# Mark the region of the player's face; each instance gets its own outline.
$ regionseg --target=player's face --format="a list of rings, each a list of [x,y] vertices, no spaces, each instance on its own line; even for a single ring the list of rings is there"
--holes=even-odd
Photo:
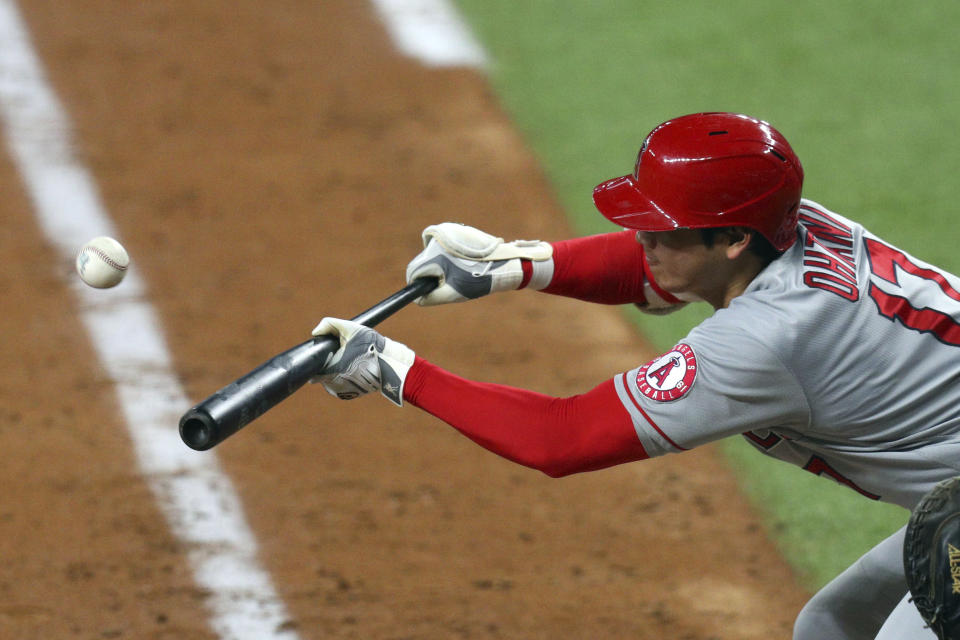
[[[654,279],[659,286],[668,292],[687,298],[691,296],[713,303],[726,288],[729,271],[725,242],[715,242],[711,248],[706,246],[698,230],[681,229],[673,231],[653,232],[637,231],[637,240],[644,248],[647,262]]]

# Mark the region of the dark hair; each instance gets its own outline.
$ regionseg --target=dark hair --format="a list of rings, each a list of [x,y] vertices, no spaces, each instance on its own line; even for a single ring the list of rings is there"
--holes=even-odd
[[[742,236],[746,231],[752,235],[747,249],[760,258],[765,265],[780,257],[785,252],[777,250],[759,231],[745,227],[731,226],[733,227],[717,227],[700,229],[701,238],[705,246],[711,248],[714,244],[717,236],[722,234],[730,236],[736,240],[736,236]]]

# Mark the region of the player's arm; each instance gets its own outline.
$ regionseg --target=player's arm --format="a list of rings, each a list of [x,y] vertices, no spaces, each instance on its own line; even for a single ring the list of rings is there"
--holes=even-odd
[[[509,243],[472,227],[451,223],[429,226],[423,233],[425,249],[407,266],[407,282],[426,275],[440,278],[440,287],[417,302],[425,306],[470,300],[495,292],[527,288],[603,304],[636,304],[641,310],[659,313],[671,311],[683,305],[681,301],[658,287],[649,272],[642,246],[636,242],[633,231],[614,232],[553,243],[520,240]]]
[[[408,401],[444,421],[481,446],[505,458],[555,477],[604,468],[649,457],[641,444],[630,418],[617,396],[612,379],[586,393],[566,398],[557,398],[518,388],[463,379],[417,356],[404,392]]]
[[[530,282],[538,282],[539,286],[534,287],[548,293],[604,304],[636,304],[641,310],[656,313],[665,313],[681,307],[685,303],[657,286],[646,261],[643,247],[636,241],[634,230],[621,231],[578,238],[553,243],[552,259],[549,265],[549,277],[536,278],[537,272],[547,270],[542,266],[527,262],[521,265],[525,272],[531,272]]]
[[[374,330],[350,321],[326,318],[314,329],[314,335],[336,335],[342,346],[314,381],[322,383],[330,393],[345,400],[378,390],[397,405],[406,400],[446,422],[483,447],[514,462],[537,469],[553,477],[603,468],[648,457],[611,381],[607,381],[587,393],[567,398],[557,398],[507,386],[470,381],[446,371],[418,357],[407,347],[382,336]]]

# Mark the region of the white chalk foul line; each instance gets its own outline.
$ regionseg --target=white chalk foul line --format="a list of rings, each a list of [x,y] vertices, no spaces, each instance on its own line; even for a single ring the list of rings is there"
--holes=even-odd
[[[285,627],[289,618],[267,574],[257,563],[255,540],[234,487],[221,470],[213,452],[196,453],[181,443],[175,426],[189,403],[174,374],[157,318],[145,295],[145,286],[134,268],[116,289],[94,290],[71,278],[83,322],[100,361],[113,383],[142,470],[173,533],[187,548],[196,583],[209,593],[210,625],[223,640],[295,639],[297,634]],[[77,250],[93,236],[118,234],[101,204],[91,176],[74,155],[67,117],[50,87],[13,0],[0,0],[0,114],[8,149],[23,178],[39,224],[69,273]]]
[[[433,67],[455,67],[460,66],[482,68],[487,67],[487,55],[464,22],[455,7],[446,0],[372,0],[396,47],[405,54],[419,60],[425,65]]]

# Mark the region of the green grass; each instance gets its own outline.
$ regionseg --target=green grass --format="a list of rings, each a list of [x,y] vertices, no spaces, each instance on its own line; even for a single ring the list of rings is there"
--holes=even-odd
[[[631,0],[560,1],[556,0],[456,0],[491,56],[490,79],[523,136],[538,155],[579,233],[595,233],[613,229],[592,209],[591,189],[603,179],[629,172],[641,139],[654,125],[675,115],[706,110],[741,111],[769,120],[789,138],[805,165],[805,195],[859,222],[919,257],[960,273],[960,257],[953,249],[953,215],[960,171],[960,113],[957,109],[960,87],[955,68],[960,56],[955,31],[960,21],[960,4],[943,0],[920,3],[828,1],[758,3],[752,0],[651,2]],[[818,586],[906,520],[905,511],[868,502],[848,490],[747,451],[744,444],[724,447],[749,493],[762,508],[786,555],[813,586]],[[657,345],[668,347],[710,312],[701,305],[666,318],[636,318],[643,332]]]
[[[740,437],[724,441],[722,448],[734,470],[739,474],[745,492],[754,503],[760,506],[768,530],[796,571],[802,584],[812,589],[823,585],[870,548],[906,523],[909,513],[901,507],[867,500],[851,490],[769,457],[760,455]]]

